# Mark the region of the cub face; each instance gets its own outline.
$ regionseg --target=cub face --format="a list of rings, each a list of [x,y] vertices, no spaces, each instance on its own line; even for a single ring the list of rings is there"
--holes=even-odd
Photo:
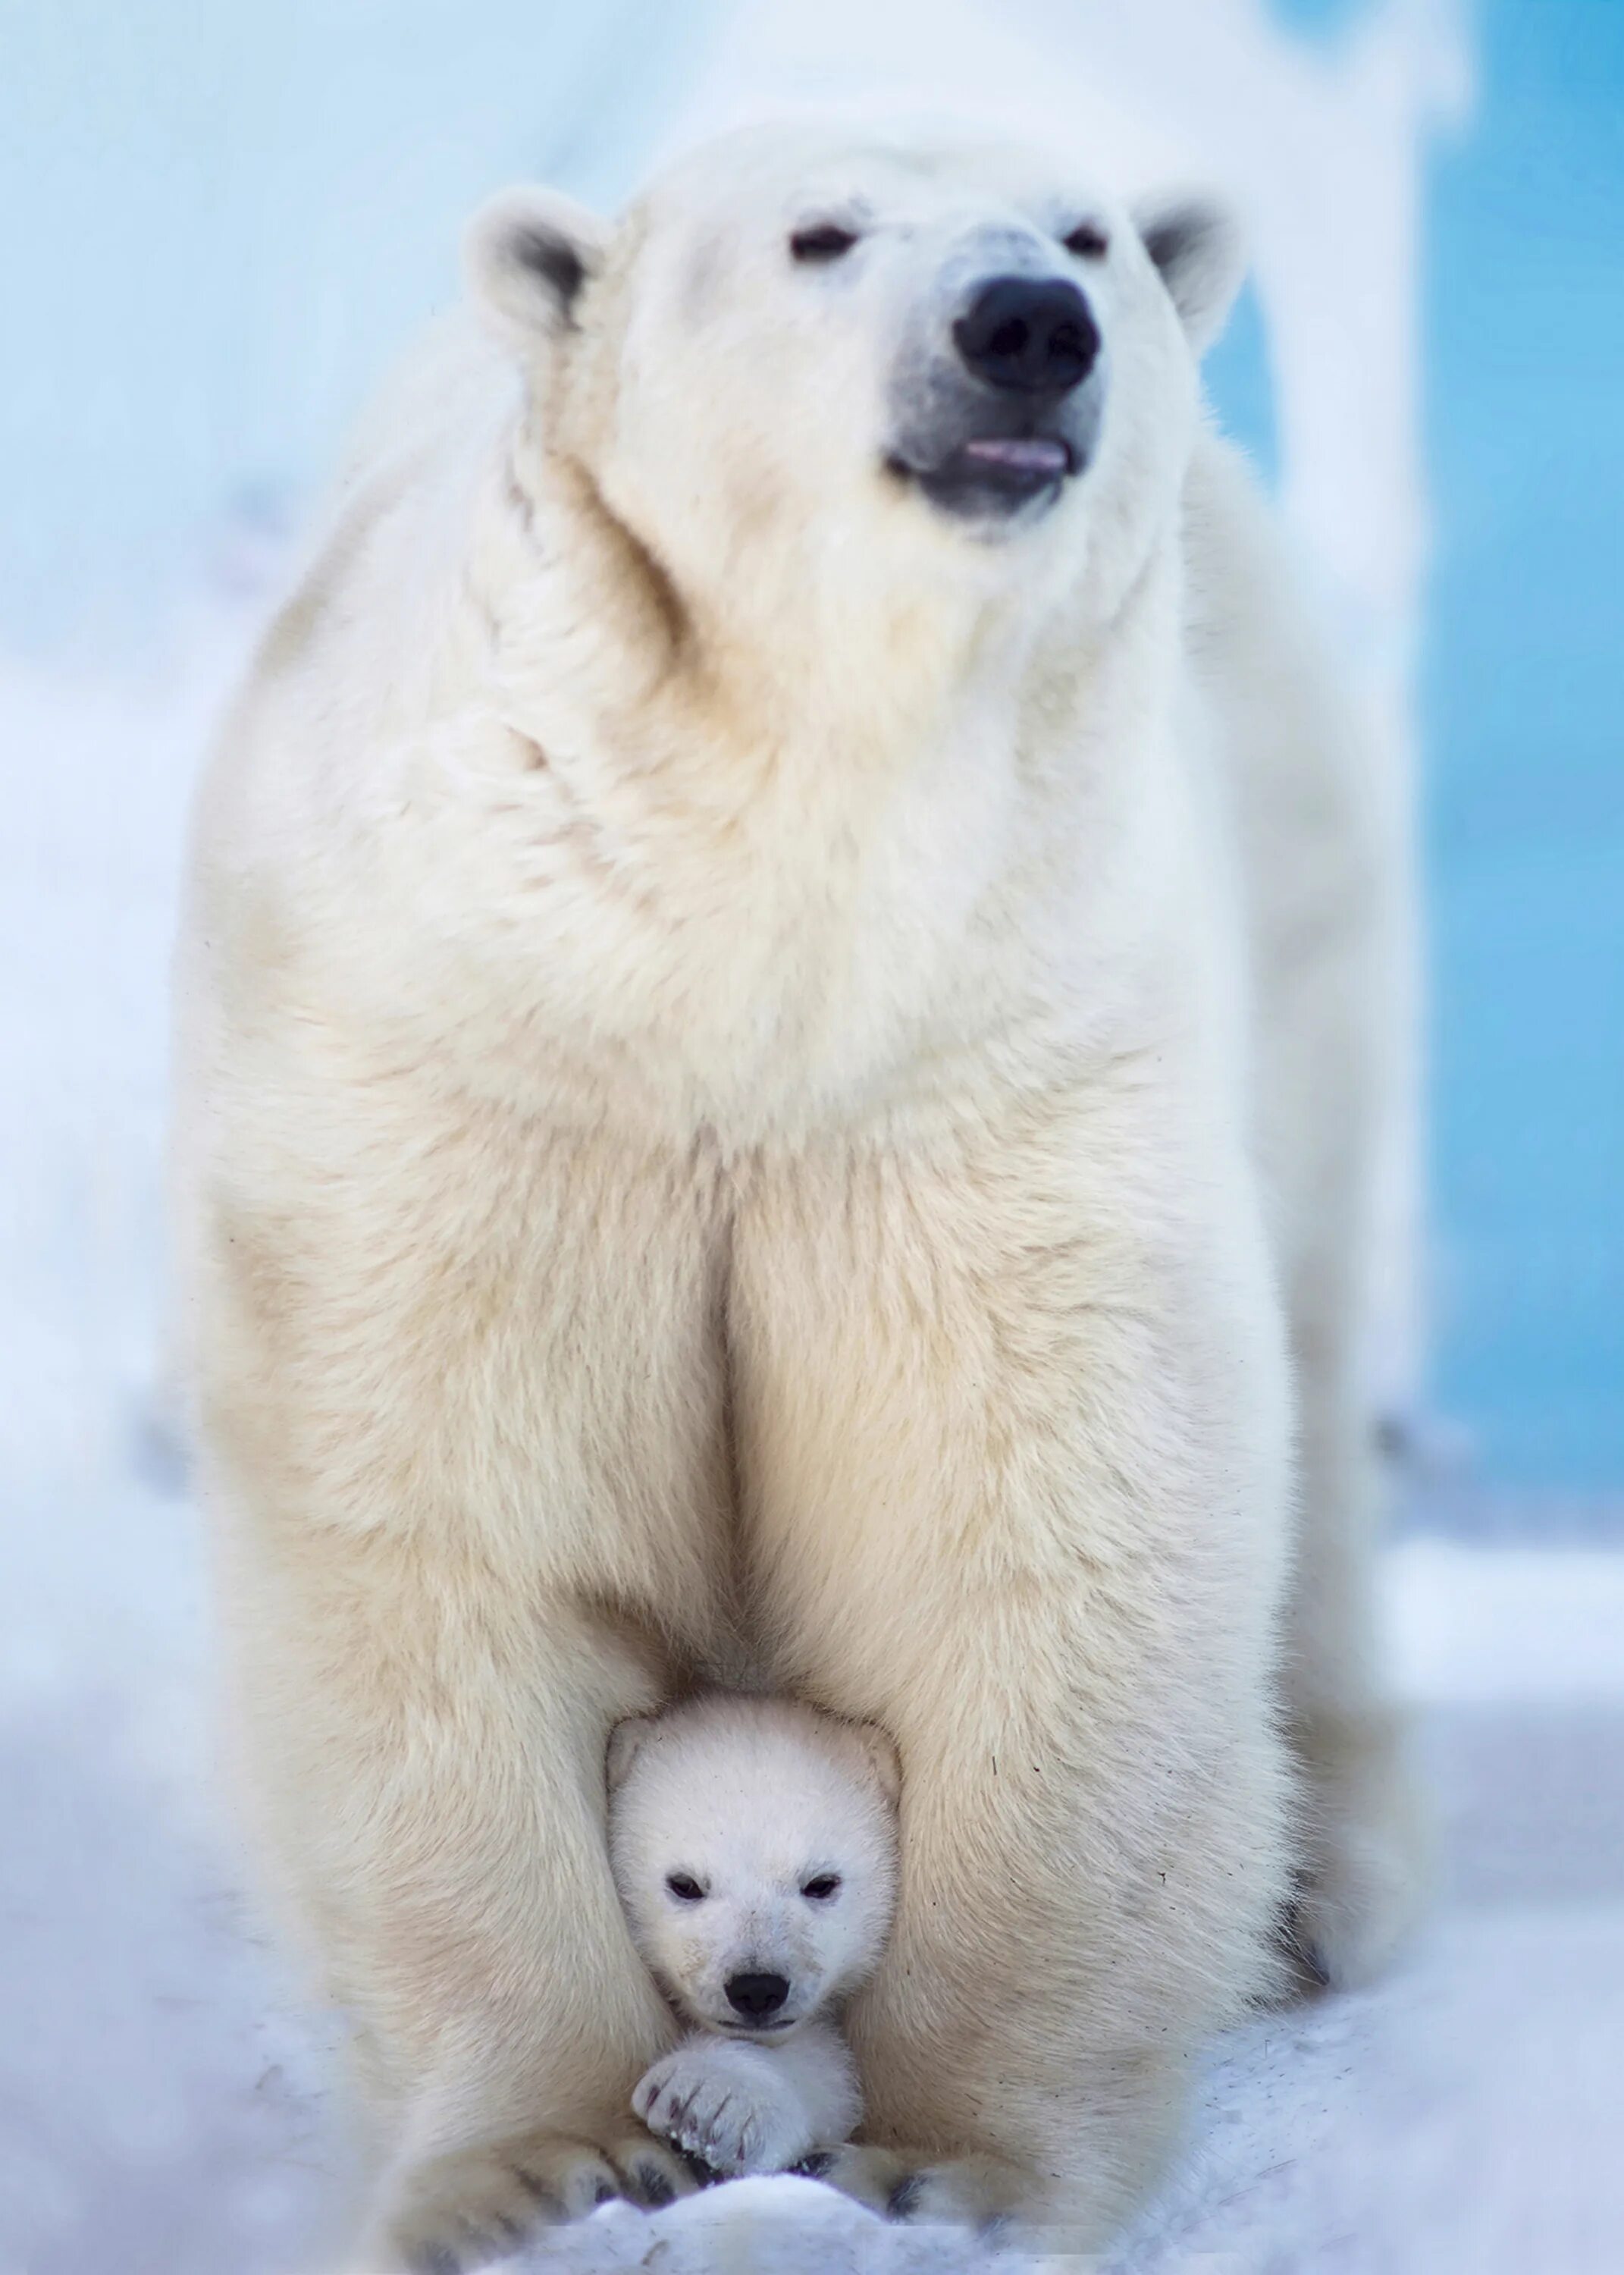
[[[785,1701],[733,1697],[708,1699],[620,1725],[611,1741],[608,1763],[610,1858],[637,1948],[675,2007],[691,2024],[731,2037],[777,2043],[860,1984],[878,1962],[890,1924],[895,1893],[897,1771],[889,1741],[873,1728],[846,1724]]]
[[[549,428],[686,597],[727,605],[780,570],[801,583],[942,573],[997,582],[1030,567],[1034,548],[1068,571],[1094,570],[1104,602],[1129,578],[1177,491],[1195,428],[1195,355],[1220,325],[1241,274],[1235,233],[1221,212],[1200,200],[1160,200],[1133,213],[1071,171],[997,146],[865,138],[797,125],[750,128],[701,150],[666,172],[614,230],[546,191],[510,193],[474,223],[468,246],[476,290],[508,331],[547,397]]]

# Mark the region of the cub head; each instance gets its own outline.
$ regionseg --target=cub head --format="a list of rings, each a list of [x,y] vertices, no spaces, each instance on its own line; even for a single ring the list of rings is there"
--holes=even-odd
[[[860,1984],[876,1966],[888,1931],[895,1894],[898,1776],[895,1752],[884,1734],[779,1700],[727,1696],[620,1724],[609,1742],[609,1848],[614,1875],[638,1951],[674,2006],[691,2023],[728,2036],[777,2041]]]
[[[1203,197],[1166,197],[1129,210],[1069,168],[998,146],[872,136],[795,125],[744,129],[668,170],[613,228],[546,191],[510,192],[474,222],[468,245],[473,285],[547,397],[547,428],[684,594],[722,606],[764,592],[775,612],[832,579],[850,592],[908,572],[1006,579],[1040,558],[1095,571],[1104,608],[1114,605],[1176,500],[1195,427],[1197,356],[1221,327],[1243,270],[1235,231],[1221,209]]]

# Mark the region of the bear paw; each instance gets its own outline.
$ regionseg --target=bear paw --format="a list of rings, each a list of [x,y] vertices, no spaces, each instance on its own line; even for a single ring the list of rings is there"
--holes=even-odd
[[[684,2165],[658,2142],[628,2130],[628,2137],[601,2148],[548,2132],[449,2153],[411,2168],[396,2180],[387,2205],[357,2264],[374,2274],[381,2267],[412,2275],[458,2275],[512,2256],[540,2229],[585,2216],[604,2202],[623,2197],[651,2210],[693,2190],[697,2184]]]
[[[920,2225],[940,2225],[971,2229],[991,2241],[1008,2229],[1028,2192],[1017,2170],[1000,2158],[979,2156],[939,2158],[872,2145],[850,2145],[815,2152],[799,2161],[797,2170],[829,2184],[888,2219]]]
[[[723,2177],[786,2170],[812,2145],[800,2096],[779,2073],[771,2056],[751,2047],[690,2043],[654,2064],[639,2081],[632,2097],[633,2109],[649,2128]]]
[[[1401,1721],[1385,1711],[1355,1716],[1322,1718],[1301,1726],[1294,1736],[1303,1774],[1305,1816],[1303,1848],[1288,1939],[1303,1991],[1356,1989],[1379,1975],[1415,1924],[1429,1886],[1433,1844],[1429,1815],[1405,1756]]]

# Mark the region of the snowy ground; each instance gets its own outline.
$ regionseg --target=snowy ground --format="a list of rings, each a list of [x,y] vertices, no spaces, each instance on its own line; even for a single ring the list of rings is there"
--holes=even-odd
[[[0,745],[10,762],[0,872],[0,2275],[270,2275],[316,2267],[344,2193],[344,2152],[325,2089],[325,2049],[249,1922],[209,1765],[209,1674],[196,1520],[150,1431],[162,1054],[162,979],[182,811],[197,748],[253,611],[245,606],[193,627],[184,669],[155,662],[134,691],[0,665]],[[1391,1564],[1394,1650],[1447,1822],[1447,1872],[1436,1921],[1404,1971],[1376,1992],[1267,2021],[1217,2050],[1185,2157],[1159,2203],[1112,2262],[1114,2275],[1614,2275],[1624,2261],[1624,2169],[1617,2107],[1624,2000],[1624,1554],[1597,1547],[1536,1552],[1415,1540]],[[592,2275],[625,2269],[865,2275],[968,2264],[960,2246],[878,2226],[808,2182],[722,2189],[653,2220],[614,2206],[532,2262]]]
[[[1114,2275],[1614,2275],[1624,2256],[1624,2159],[1620,2159],[1619,2072],[1624,2037],[1624,1680],[1601,1644],[1624,1629],[1624,1558],[1575,1553],[1519,1560],[1509,1574],[1500,1553],[1414,1545],[1394,1556],[1393,1579],[1409,1689],[1423,1697],[1421,1733],[1449,1829],[1446,1890],[1433,1925],[1404,1970],[1379,1991],[1264,2022],[1218,2051],[1186,2158],[1161,2201],[1111,2264]],[[72,1665],[29,1668],[31,1633],[6,1631],[11,1704],[0,1754],[4,1940],[0,1948],[0,2269],[4,2275],[268,2275],[313,2267],[343,2197],[343,2149],[324,2091],[324,2050],[247,1921],[204,1766],[200,1629],[191,1510],[148,1486],[128,1490],[107,1530],[118,1545],[92,1576]],[[970,2251],[948,2239],[885,2229],[809,2182],[740,2184],[653,2219],[616,2206],[527,2263],[582,2275],[657,2268],[662,2275],[899,2275],[971,2266]],[[1507,1581],[1537,1599],[1538,1629],[1507,1615]],[[1507,1644],[1506,1693],[1494,1695],[1484,1677]]]

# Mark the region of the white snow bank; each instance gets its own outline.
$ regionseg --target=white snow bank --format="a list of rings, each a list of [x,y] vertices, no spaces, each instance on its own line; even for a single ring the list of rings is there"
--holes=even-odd
[[[1386,1562],[1387,1616],[1397,1682],[1403,1695],[1420,1701],[1466,1703],[1624,1701],[1624,1554],[1584,1549],[1478,1548],[1419,1537],[1392,1550]]]

